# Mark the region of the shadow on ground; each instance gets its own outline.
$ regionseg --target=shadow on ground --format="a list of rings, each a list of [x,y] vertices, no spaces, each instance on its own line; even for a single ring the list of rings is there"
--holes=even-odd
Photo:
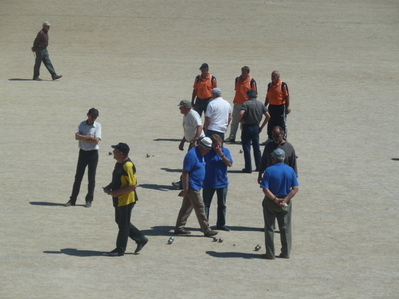
[[[46,206],[65,206],[65,203],[61,203],[47,202],[30,202],[31,205]],[[85,205],[80,205],[83,206]]]
[[[210,251],[206,251],[206,255],[207,254],[213,257],[222,258],[235,258],[252,259],[256,259],[263,258],[262,255],[263,254],[256,253],[258,254],[253,253],[233,252],[220,252]]]
[[[151,189],[161,191],[167,191],[171,190],[178,191],[175,187],[167,185],[149,184],[140,184],[139,187],[147,189]]]

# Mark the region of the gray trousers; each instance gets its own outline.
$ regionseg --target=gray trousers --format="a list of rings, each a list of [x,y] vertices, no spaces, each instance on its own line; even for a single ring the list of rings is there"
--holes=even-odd
[[[236,139],[236,135],[239,125],[238,118],[239,120],[239,115],[242,105],[243,104],[234,103],[232,115],[232,120],[230,126],[230,133],[229,138],[234,140]]]
[[[288,205],[288,209],[289,210],[285,211],[279,206],[271,200],[269,198],[265,197],[262,203],[263,209],[265,228],[265,239],[266,255],[271,257],[275,256],[274,237],[274,230],[275,220],[277,217],[277,220],[280,232],[281,248],[281,253],[284,255],[290,255],[292,244],[291,220],[292,210],[292,200]]]
[[[186,224],[187,220],[191,213],[194,208],[202,233],[210,230],[208,220],[205,214],[205,208],[203,200],[201,194],[200,190],[189,189],[188,194],[183,199],[181,209],[180,209],[176,223],[176,230],[182,230]]]
[[[40,67],[42,62],[50,73],[53,79],[56,75],[57,75],[51,62],[48,52],[46,48],[38,48],[36,52],[36,56],[34,68],[34,73],[33,77],[36,78],[40,76]]]

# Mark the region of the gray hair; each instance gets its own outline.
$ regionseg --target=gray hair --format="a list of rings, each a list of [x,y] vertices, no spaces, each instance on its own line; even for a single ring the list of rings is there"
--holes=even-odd
[[[216,88],[212,89],[212,94],[215,96],[220,97],[222,94],[222,90],[219,88]]]

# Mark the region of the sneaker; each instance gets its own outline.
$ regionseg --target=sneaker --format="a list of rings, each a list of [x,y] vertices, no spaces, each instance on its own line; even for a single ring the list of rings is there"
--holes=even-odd
[[[33,77],[33,80],[37,81],[41,81],[43,80],[38,77]]]
[[[52,77],[52,80],[56,80],[61,78],[63,76],[61,75],[54,75],[56,76]]]
[[[218,230],[230,231],[230,229],[226,226],[218,226],[217,229]]]
[[[115,249],[110,252],[105,253],[106,256],[116,257],[117,256],[123,256],[124,254],[124,253],[119,251],[116,249]]]
[[[211,230],[204,232],[204,236],[209,237],[211,237],[216,235],[219,233],[216,231]]]
[[[137,254],[148,242],[148,238],[145,237],[144,241],[137,243],[137,247],[134,253]]]
[[[75,203],[70,200],[65,204],[65,207],[74,206],[75,206]]]
[[[85,205],[84,206],[84,207],[89,208],[91,207],[92,203],[91,201],[87,201]]]
[[[183,190],[182,182],[180,181],[178,182],[172,182],[172,187],[173,185],[176,189],[180,190]]]
[[[179,235],[179,234],[183,235],[187,235],[191,234],[191,232],[184,229],[176,229],[174,232],[174,234]]]

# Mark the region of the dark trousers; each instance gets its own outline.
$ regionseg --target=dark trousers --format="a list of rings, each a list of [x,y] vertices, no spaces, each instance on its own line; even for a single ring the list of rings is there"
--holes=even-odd
[[[272,139],[272,131],[275,126],[279,126],[282,127],[285,132],[285,137],[284,135],[285,138],[287,134],[286,127],[286,122],[285,105],[271,105],[271,103],[268,107],[268,111],[270,115],[270,119],[268,122],[267,128],[268,138]]]
[[[86,197],[86,202],[90,202],[93,201],[94,196],[95,182],[95,178],[98,161],[98,150],[85,151],[80,148],[75,177],[75,180],[73,186],[72,194],[70,198],[72,204],[76,203],[77,198],[79,193],[82,180],[85,172],[86,166],[88,166],[88,191]]]
[[[194,105],[194,109],[201,117],[203,112],[205,113],[206,111],[207,106],[211,98],[202,99],[197,97],[196,101]]]
[[[51,62],[48,52],[46,48],[38,48],[36,52],[36,56],[34,68],[34,73],[33,78],[39,77],[40,73],[40,67],[42,62],[50,73],[53,79],[56,75],[57,75]]]
[[[241,137],[245,163],[245,171],[252,171],[251,152],[251,142],[252,146],[254,155],[255,165],[258,170],[260,164],[261,158],[261,154],[259,142],[259,131],[260,129],[258,125],[246,125],[244,124],[242,128]]]
[[[203,188],[203,197],[205,208],[205,213],[208,220],[209,222],[209,213],[210,207],[214,193],[216,192],[217,196],[217,224],[216,222],[217,227],[221,227],[225,226],[226,222],[226,199],[228,190],[228,186],[224,188],[220,188],[216,189],[210,188]]]
[[[132,210],[135,204],[136,203],[131,203],[131,204],[124,206],[119,207],[115,207],[115,220],[118,226],[119,230],[117,237],[116,244],[116,250],[121,253],[124,253],[126,250],[128,239],[129,237],[137,243],[145,241],[145,237],[143,233],[136,227],[130,222]]]
[[[220,136],[223,142],[225,135],[225,134],[221,132],[212,130],[207,130],[205,133],[206,137],[210,137],[215,134]]]

